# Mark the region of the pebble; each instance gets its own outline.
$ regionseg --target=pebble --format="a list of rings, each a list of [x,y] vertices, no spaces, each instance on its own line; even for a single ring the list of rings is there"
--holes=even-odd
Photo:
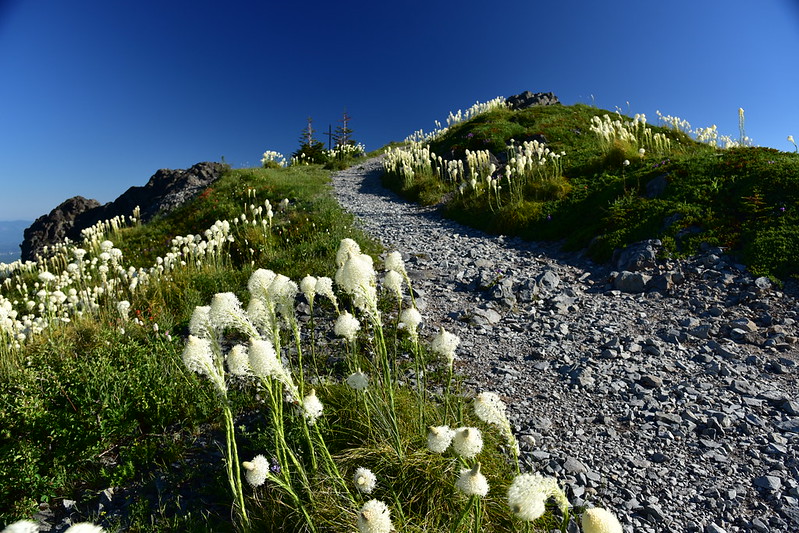
[[[506,400],[510,421],[521,437],[522,462],[531,470],[558,477],[580,502],[612,509],[627,530],[679,532],[799,531],[798,489],[799,423],[797,283],[788,281],[780,291],[768,278],[754,278],[716,247],[705,246],[697,256],[681,260],[652,260],[659,241],[650,241],[624,252],[624,264],[597,265],[579,253],[563,253],[556,244],[486,234],[442,218],[438,208],[409,204],[381,186],[382,162],[378,157],[332,176],[335,193],[342,206],[356,215],[362,227],[388,249],[401,251],[416,289],[425,295],[423,339],[430,339],[441,325],[462,339],[455,366],[475,392],[494,391]]]

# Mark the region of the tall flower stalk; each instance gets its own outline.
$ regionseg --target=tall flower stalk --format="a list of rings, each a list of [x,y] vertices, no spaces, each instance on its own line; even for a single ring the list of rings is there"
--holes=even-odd
[[[226,445],[226,468],[228,480],[234,497],[234,506],[242,523],[248,527],[249,521],[245,505],[234,427],[234,421],[227,393],[227,388],[221,346],[217,335],[212,339],[190,335],[183,353],[183,361],[187,368],[191,371],[207,377],[212,383],[219,397],[223,412],[225,425]],[[210,330],[205,329],[206,333],[221,332],[221,326]]]

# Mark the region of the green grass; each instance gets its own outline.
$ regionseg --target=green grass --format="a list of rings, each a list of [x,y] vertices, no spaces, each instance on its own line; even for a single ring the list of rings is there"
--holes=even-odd
[[[239,460],[274,454],[279,433],[268,392],[252,380],[228,380],[227,398],[224,402],[206,379],[188,371],[181,360],[193,308],[208,304],[217,292],[234,292],[247,305],[247,282],[254,269],[268,268],[298,281],[307,274],[334,276],[335,256],[342,238],[353,238],[375,258],[381,248],[357,229],[351,216],[343,212],[330,194],[329,173],[317,165],[281,169],[233,169],[193,201],[169,215],[143,225],[120,229],[110,236],[123,254],[122,265],[148,268],[167,252],[175,236],[201,233],[218,220],[233,219],[268,200],[276,209],[271,229],[240,223],[231,227],[233,239],[215,259],[175,268],[132,290],[107,284],[96,310],[73,315],[67,324],[55,320],[41,333],[29,336],[18,350],[3,348],[0,390],[0,525],[31,516],[44,501],[57,510],[66,499],[78,501],[71,518],[101,522],[111,531],[301,531],[313,529],[319,532],[353,530],[360,505],[373,497],[384,500],[392,510],[393,523],[402,531],[449,531],[469,501],[453,487],[464,463],[451,452],[441,456],[426,451],[426,424],[474,425],[482,429],[486,445],[479,459],[492,487],[482,509],[482,530],[489,532],[521,527],[503,498],[516,470],[496,430],[476,420],[456,378],[453,396],[422,394],[419,389],[377,379],[382,368],[375,353],[400,377],[421,364],[431,364],[428,386],[443,385],[449,374],[423,349],[397,336],[395,302],[380,299],[386,343],[364,316],[356,354],[332,334],[333,306],[318,296],[314,316],[318,329],[312,350],[309,325],[303,321],[300,342],[304,353],[305,391],[313,385],[326,408],[318,426],[325,442],[310,436],[303,418],[276,393],[284,414],[278,417],[287,443],[300,460],[284,466],[291,492],[270,481],[262,488],[244,487],[244,502],[250,518],[249,528],[236,510],[225,467],[226,431],[222,415],[230,408]],[[323,450],[328,452],[346,484],[357,467],[369,467],[378,477],[378,486],[370,496],[356,494],[350,499],[331,471]],[[355,365],[368,370],[375,384],[368,399],[341,383]],[[124,515],[97,514],[97,494],[114,486],[116,502],[126,501]],[[295,337],[284,329],[283,354],[291,360],[294,379],[298,379]],[[37,271],[19,273],[12,284],[36,290]],[[15,289],[4,289],[3,296],[22,310],[27,297]],[[556,526],[557,516],[550,512],[535,523],[536,531]],[[124,320],[115,306],[123,297],[130,302],[129,320]],[[68,255],[48,262],[55,274],[72,259]],[[247,340],[229,330],[222,346]],[[350,298],[340,293],[340,305],[351,308]],[[472,522],[466,519],[457,532],[468,531]],[[288,207],[277,208],[283,198],[289,198]]]
[[[506,192],[501,194],[499,208],[495,199],[488,203],[485,194],[456,194],[457,184],[443,182],[435,176],[420,176],[410,183],[397,176],[386,175],[383,182],[412,200],[427,203],[443,202],[444,213],[454,219],[490,232],[521,236],[527,239],[562,241],[567,249],[586,249],[595,260],[607,261],[616,249],[644,239],[659,238],[665,243],[665,253],[679,256],[695,253],[702,242],[724,247],[755,274],[781,278],[799,275],[799,264],[793,259],[798,251],[799,213],[796,206],[799,187],[799,155],[766,148],[746,147],[723,150],[693,141],[687,134],[662,127],[651,127],[653,132],[666,135],[671,143],[668,153],[655,154],[651,149],[641,158],[634,144],[618,142],[607,148],[590,129],[591,118],[612,113],[579,104],[571,106],[545,106],[516,111],[497,109],[454,126],[430,145],[431,151],[448,159],[463,158],[465,151],[487,149],[504,162],[510,141],[545,139],[554,152],[564,151],[562,177],[557,184],[545,179],[524,190],[524,198],[510,198]],[[647,195],[647,184],[665,179],[665,190],[654,198]]]

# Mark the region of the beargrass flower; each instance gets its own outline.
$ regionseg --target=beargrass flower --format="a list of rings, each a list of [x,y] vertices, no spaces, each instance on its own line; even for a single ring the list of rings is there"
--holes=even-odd
[[[306,275],[301,281],[299,287],[302,292],[307,300],[312,306],[315,296],[316,292],[317,280],[314,276]]]
[[[251,333],[254,329],[243,309],[241,303],[236,295],[230,292],[218,293],[213,296],[210,307],[209,315],[210,322],[218,332],[230,328],[247,333]]]
[[[336,257],[336,265],[339,267],[343,266],[351,254],[356,255],[360,255],[360,248],[357,242],[349,238],[345,238],[340,241],[340,245]]]
[[[479,429],[472,427],[462,427],[454,430],[455,432],[452,441],[453,448],[457,454],[466,459],[472,459],[482,450],[483,444],[482,435]]]
[[[276,275],[273,271],[265,269],[256,269],[251,275],[248,281],[248,289],[251,294],[257,298],[268,299],[268,290],[276,276]]]
[[[393,270],[389,270],[385,275],[383,281],[383,287],[387,290],[393,293],[398,300],[402,300],[402,288],[404,280],[401,274]]]
[[[416,308],[411,307],[403,310],[400,314],[399,320],[400,322],[399,327],[405,329],[413,340],[416,340],[418,336],[417,328],[422,321],[422,316]]]
[[[28,520],[22,520],[15,522],[8,525],[2,530],[2,533],[39,533],[39,525],[35,522]]]
[[[485,497],[489,490],[489,485],[484,475],[480,472],[481,466],[478,461],[472,469],[462,469],[459,478],[456,483],[456,488],[466,496],[471,496],[475,495],[481,497]]]
[[[126,322],[129,316],[129,312],[131,305],[129,301],[126,300],[122,300],[116,303],[117,310],[123,320]]]
[[[399,251],[393,251],[387,255],[384,266],[387,271],[393,271],[398,273],[403,276],[407,276],[407,272],[405,268],[404,262],[401,255]]]
[[[337,299],[333,291],[333,283],[332,279],[328,277],[323,276],[318,278],[317,278],[315,290],[317,294],[324,296],[330,300],[337,309]]]
[[[367,388],[369,381],[368,376],[364,373],[359,370],[347,377],[346,382],[348,386],[355,390],[363,390]]]
[[[311,392],[303,399],[302,405],[303,413],[309,425],[314,425],[317,419],[321,416],[323,409],[323,405],[316,395],[315,390],[311,388]]]
[[[356,488],[360,493],[368,494],[372,492],[376,485],[376,477],[372,471],[366,468],[361,467],[356,470],[353,480]]]
[[[354,254],[350,253],[347,260],[338,270],[335,276],[336,283],[348,294],[352,296],[355,306],[367,313],[377,316],[376,275],[373,266],[373,261],[371,257],[365,254]]]
[[[616,516],[609,511],[603,508],[590,508],[585,511],[581,518],[581,524],[584,533],[622,533],[623,529]]]
[[[354,341],[356,335],[360,328],[360,321],[345,310],[344,312],[339,315],[334,325],[334,333],[338,336],[343,337],[350,343]]]
[[[486,423],[502,426],[508,422],[506,411],[506,406],[496,393],[490,392],[482,392],[474,399],[474,409],[476,416]]]
[[[268,292],[272,300],[276,305],[279,312],[285,317],[292,316],[294,303],[298,289],[297,284],[282,274],[277,274],[268,288]]]
[[[248,483],[253,487],[258,487],[264,484],[270,470],[270,466],[268,460],[262,455],[258,455],[251,460],[243,462],[242,465],[245,471],[245,476]]]
[[[455,358],[455,351],[460,341],[459,337],[457,335],[447,332],[442,326],[439,332],[433,340],[431,344],[431,350],[436,353],[446,358],[451,367]]]
[[[280,360],[271,341],[264,339],[251,338],[249,346],[249,366],[254,374],[262,378],[272,378],[284,384],[289,390],[293,397],[297,397],[296,389],[291,377]]]
[[[227,356],[226,361],[229,372],[233,375],[238,376],[246,376],[251,374],[249,361],[249,357],[246,346],[238,344],[232,347]]]
[[[385,503],[378,500],[374,499],[367,502],[361,509],[358,515],[357,524],[360,533],[390,533],[393,529],[393,525],[390,518],[390,511]]]
[[[210,340],[189,335],[187,342],[182,355],[182,359],[188,370],[208,377],[219,391],[223,393],[227,390],[224,381],[224,377],[215,364],[212,345]]]
[[[427,443],[429,451],[440,454],[445,452],[452,442],[455,432],[447,426],[429,426],[429,430],[427,439]]]
[[[546,501],[551,497],[555,497],[561,510],[568,509],[568,502],[563,491],[559,488],[556,478],[545,477],[538,473],[522,474],[516,476],[509,489],[507,496],[509,506],[512,512],[521,520],[530,521],[535,520],[544,514]]]

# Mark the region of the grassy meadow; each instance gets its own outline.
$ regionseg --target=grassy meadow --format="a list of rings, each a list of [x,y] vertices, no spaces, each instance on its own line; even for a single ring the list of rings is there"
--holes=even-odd
[[[421,318],[414,305],[401,256],[384,251],[359,230],[331,197],[328,171],[318,165],[299,164],[291,167],[231,170],[196,199],[169,215],[142,225],[134,216],[112,220],[84,232],[84,242],[59,245],[50,258],[36,263],[6,265],[2,273],[0,377],[0,525],[28,519],[41,509],[100,525],[107,531],[390,531],[495,531],[548,529],[561,523],[568,504],[554,479],[519,474],[518,449],[500,399],[488,393],[474,399],[464,392],[452,371],[458,338],[445,331],[424,339],[415,331]]]
[[[453,368],[459,339],[448,331],[419,336],[420,319],[401,257],[365,236],[331,195],[330,170],[348,166],[360,146],[331,158],[326,166],[309,162],[320,154],[310,151],[287,166],[280,153],[264,153],[264,168],[228,170],[218,182],[175,212],[142,225],[136,213],[88,229],[81,243],[63,243],[40,262],[0,266],[0,525],[31,518],[41,509],[102,525],[106,531],[243,531],[478,532],[566,530],[575,519],[587,533],[622,530],[611,512],[573,508],[555,479],[521,471],[516,442],[501,399],[490,392],[466,392]],[[695,130],[675,117],[660,117],[660,125],[583,105],[508,110],[499,99],[451,116],[447,127],[385,147],[385,183],[414,201],[441,205],[448,216],[492,232],[557,241],[606,261],[616,248],[647,238],[661,238],[664,254],[690,254],[703,242],[725,247],[757,274],[780,278],[799,275],[795,258],[799,252],[799,154],[749,146],[742,127],[738,142],[709,128]]]
[[[745,118],[740,110],[740,134],[736,139],[719,135],[714,127],[694,129],[687,122],[672,116],[659,117],[658,124],[649,124],[641,114],[631,117],[581,104],[571,106],[555,105],[513,110],[498,106],[428,135],[419,134],[389,151],[384,182],[410,199],[426,204],[442,203],[446,216],[494,233],[520,236],[527,239],[562,241],[566,249],[587,249],[590,256],[602,262],[610,258],[614,250],[644,239],[660,238],[664,254],[677,256],[695,253],[701,243],[724,247],[755,274],[781,279],[799,274],[799,209],[799,154],[752,146],[744,132]]]

